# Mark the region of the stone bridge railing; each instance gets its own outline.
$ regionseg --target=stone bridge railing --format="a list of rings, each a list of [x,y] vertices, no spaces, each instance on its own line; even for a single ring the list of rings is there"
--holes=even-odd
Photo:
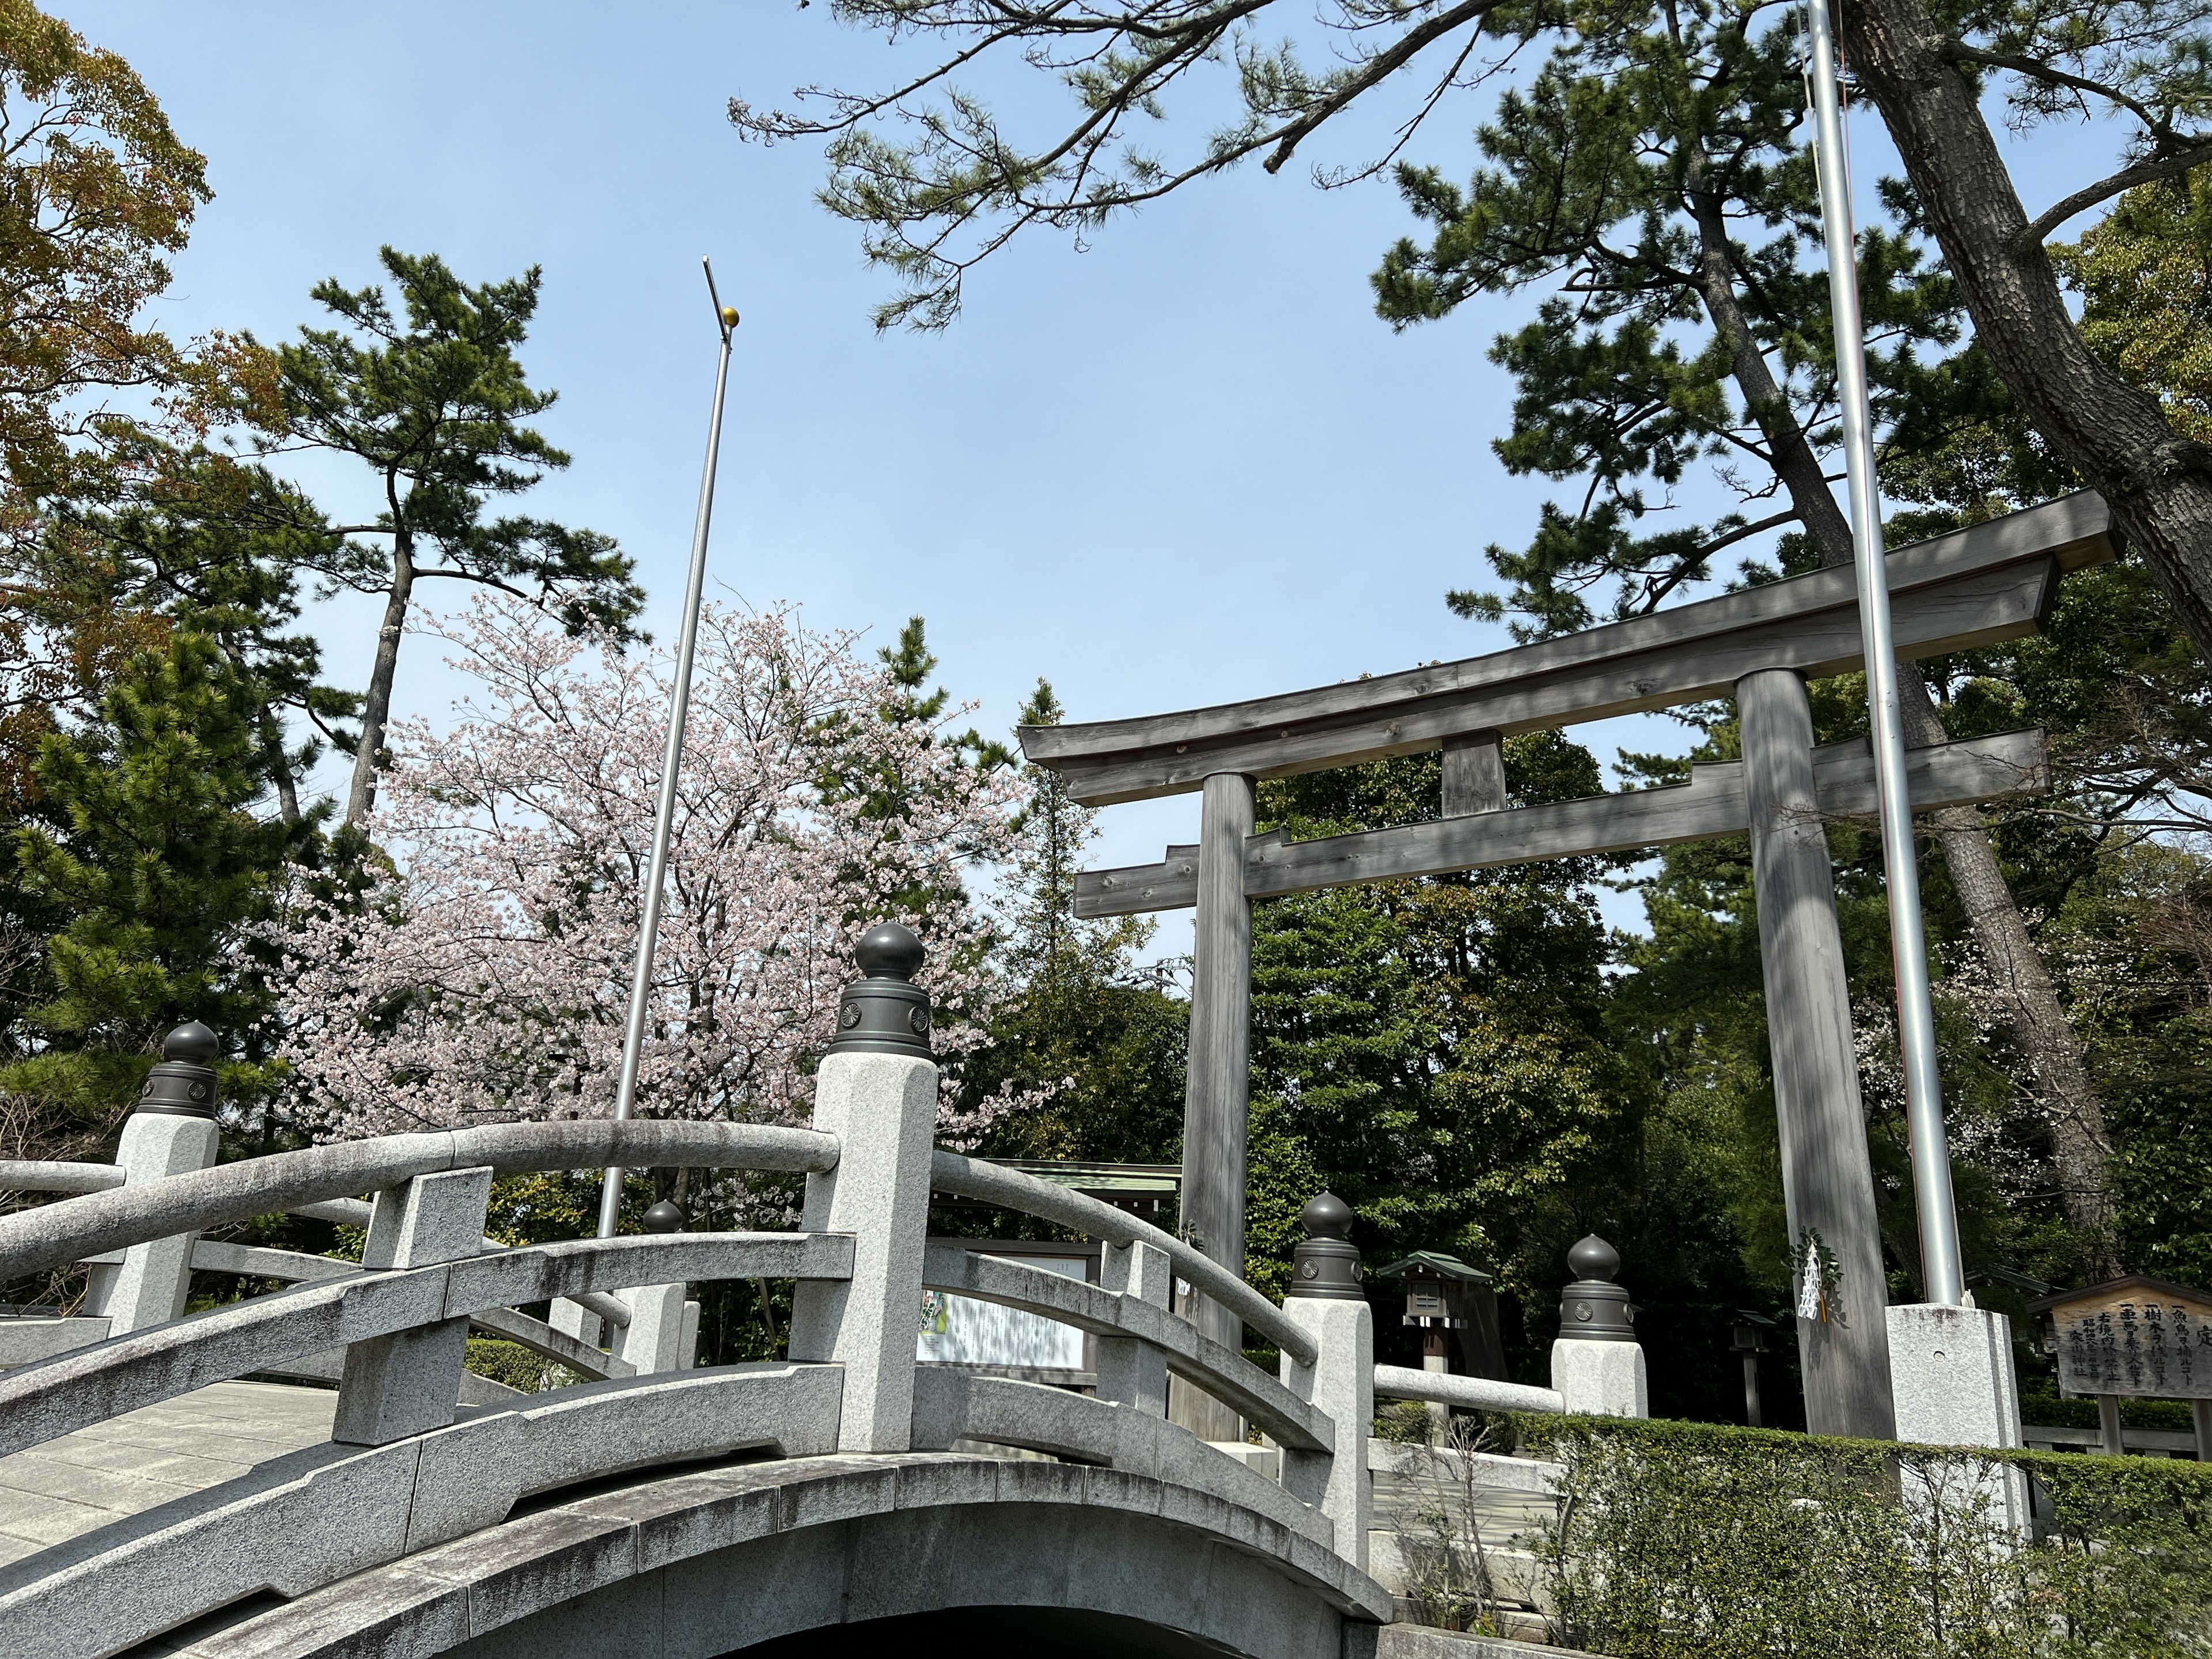
[[[520,1499],[615,1474],[758,1448],[781,1456],[945,1450],[963,1441],[1020,1448],[1194,1486],[1269,1522],[1292,1551],[1324,1550],[1364,1573],[1370,1518],[1367,1437],[1376,1392],[1481,1407],[1641,1409],[1641,1358],[1634,1344],[1562,1343],[1613,1354],[1555,1366],[1555,1390],[1379,1367],[1342,1206],[1316,1200],[1291,1297],[1279,1307],[1187,1243],[1093,1198],[933,1146],[939,1076],[925,1044],[881,1029],[918,994],[888,974],[848,990],[845,1035],[821,1064],[811,1129],[665,1121],[521,1123],[342,1143],[213,1166],[211,1042],[187,1027],[126,1129],[118,1166],[0,1164],[0,1187],[75,1194],[0,1218],[0,1281],[91,1261],[99,1311],[92,1319],[2,1322],[76,1343],[0,1373],[0,1456],[213,1384],[342,1354],[331,1440],[350,1454],[182,1523],[79,1549],[56,1575],[0,1596],[15,1628],[100,1626],[53,1651],[109,1651],[270,1587],[289,1596],[500,1522]],[[660,1232],[501,1249],[483,1237],[491,1182],[501,1174],[616,1165],[804,1172],[805,1208],[796,1232]],[[926,1290],[955,1292],[1077,1327],[1097,1338],[1095,1395],[917,1361],[917,1314]],[[730,1278],[795,1281],[787,1362],[691,1370],[686,1285]],[[927,1241],[933,1191],[999,1205],[1101,1240],[1103,1267],[1097,1285]],[[599,1381],[465,1409],[465,1340],[471,1325],[519,1340]],[[206,1231],[283,1211],[367,1224],[360,1264],[202,1240]],[[1166,1419],[1170,1373],[1235,1410],[1281,1449],[1279,1481]],[[1281,1353],[1272,1376],[1170,1310],[1176,1278],[1234,1313]],[[293,1281],[286,1288],[184,1317],[185,1291],[194,1267]],[[545,1302],[614,1327],[611,1352],[517,1310]]]

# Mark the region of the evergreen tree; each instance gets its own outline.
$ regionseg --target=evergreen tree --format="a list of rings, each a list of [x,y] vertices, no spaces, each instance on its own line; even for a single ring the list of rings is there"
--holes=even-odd
[[[167,1030],[186,1019],[202,1019],[226,1041],[226,1085],[234,1098],[273,1081],[262,1021],[273,1003],[267,983],[276,948],[267,934],[286,867],[313,830],[255,813],[270,793],[274,761],[261,729],[257,688],[208,634],[179,629],[161,650],[132,657],[100,702],[97,720],[45,738],[33,773],[38,792],[31,821],[15,829],[8,851],[15,878],[0,889],[10,925],[42,939],[44,952],[27,1003],[8,1011],[11,1050],[0,1087],[40,1104],[39,1139],[65,1143],[66,1127],[102,1136],[130,1106]]]
[[[944,327],[958,311],[965,273],[1030,226],[1089,234],[1109,219],[1255,158],[1275,173],[1354,107],[1413,91],[1382,153],[1359,166],[1316,168],[1316,181],[1335,186],[1386,170],[1452,94],[1499,84],[1532,48],[1592,49],[1613,65],[1565,115],[1556,184],[1560,202],[1638,193],[1640,172],[1674,170],[1694,196],[1779,85],[1790,88],[1794,11],[1769,1],[1738,6],[1525,4],[1506,0],[1331,0],[1311,13],[1266,0],[840,0],[839,20],[940,45],[939,63],[879,93],[808,87],[788,112],[731,100],[730,119],[749,137],[827,137],[832,170],[823,204],[864,227],[863,246],[905,289],[877,309],[878,326]],[[2212,471],[2203,444],[2177,429],[2155,400],[2090,350],[2067,307],[2045,246],[2060,227],[2133,186],[2173,178],[2212,158],[2212,33],[2203,5],[2094,0],[2039,6],[1930,6],[1926,0],[1863,0],[1836,12],[1843,56],[1863,99],[1880,112],[1903,162],[1917,219],[1937,246],[1984,349],[1979,375],[2004,388],[2068,468],[2103,493],[2201,648],[2212,650]],[[1999,99],[2014,126],[2102,114],[2122,126],[2122,167],[2030,216],[1984,112]],[[1061,81],[1072,108],[1033,143],[1009,132],[964,82],[996,52]],[[1214,69],[1233,85],[1226,118],[1180,155],[1147,138]],[[1607,140],[1622,101],[1645,125],[1714,135],[1717,145],[1622,156]],[[1728,279],[1713,264],[1728,210],[1708,199],[1695,275]],[[1318,70],[1300,52],[1300,28],[1327,43]],[[1740,362],[1753,336],[1722,326],[1730,356]]]
[[[1759,1299],[1747,1279],[1723,1184],[1680,1115],[1667,1113],[1642,1032],[1618,1026],[1612,1013],[1622,943],[1599,922],[1593,895],[1611,862],[1583,859],[1298,895],[1255,907],[1254,1073],[1248,1228],[1249,1276],[1277,1291],[1285,1285],[1297,1208],[1322,1184],[1354,1205],[1355,1239],[1376,1263],[1418,1249],[1445,1250],[1496,1272],[1504,1297],[1509,1363],[1523,1379],[1541,1381],[1566,1249],[1583,1232],[1601,1231],[1631,1254],[1658,1409],[1698,1416],[1727,1413],[1726,1329],[1735,1309]],[[1389,826],[1434,816],[1441,763],[1430,754],[1262,784],[1261,819],[1300,838]],[[1558,733],[1538,732],[1507,742],[1507,782],[1514,805],[1534,805],[1599,793],[1595,758]],[[1395,1328],[1379,1333],[1380,1352],[1411,1363]]]
[[[198,446],[183,452],[142,441],[138,482],[120,493],[58,500],[50,506],[36,562],[39,613],[59,635],[76,638],[130,618],[133,632],[181,628],[210,636],[251,688],[281,810],[289,823],[302,821],[298,785],[329,744],[350,750],[356,743],[343,723],[356,714],[359,698],[321,683],[320,645],[301,629],[301,577],[342,556],[341,540],[306,494],[260,468]],[[293,718],[306,721],[315,735],[294,744],[286,728]]]
[[[1044,1097],[1004,1119],[986,1145],[996,1155],[1114,1162],[1174,1162],[1180,1155],[1188,1004],[1170,994],[1164,972],[1143,970],[1135,959],[1152,936],[1152,923],[1140,916],[1079,921],[1073,915],[1075,875],[1097,831],[1095,813],[1073,803],[1057,772],[1024,766],[1030,798],[1018,823],[1015,855],[1004,876],[999,959],[1012,990],[1006,1011],[991,1027],[989,1045],[964,1062],[962,1100],[972,1108],[998,1093]],[[1056,725],[1063,712],[1048,683],[1042,680],[1017,719],[1020,725]]]
[[[385,598],[386,609],[361,713],[361,732],[343,821],[354,825],[371,805],[401,645],[418,580],[442,579],[520,595],[552,610],[572,631],[599,627],[623,635],[643,604],[628,559],[605,535],[522,515],[484,519],[492,498],[522,493],[571,459],[526,422],[553,406],[556,393],[532,387],[517,355],[538,302],[542,273],[534,265],[518,279],[472,286],[461,282],[438,256],[411,256],[386,246],[380,257],[405,310],[404,325],[381,288],[347,289],[331,277],[311,290],[343,326],[301,330],[300,339],[275,351],[282,379],[282,413],[271,450],[323,449],[354,457],[369,468],[385,507],[372,521],[340,527],[348,541],[319,567],[328,581]]]

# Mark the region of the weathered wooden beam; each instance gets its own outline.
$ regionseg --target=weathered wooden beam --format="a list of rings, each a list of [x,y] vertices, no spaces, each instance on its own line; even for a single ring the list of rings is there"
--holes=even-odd
[[[1187,1066],[1179,1229],[1189,1243],[1239,1277],[1245,1268],[1246,1144],[1249,1117],[1252,906],[1241,887],[1243,852],[1250,840],[1256,811],[1253,782],[1247,777],[1226,774],[1206,779],[1194,885],[1196,910]],[[1243,1426],[1236,1411],[1178,1378],[1170,1386],[1170,1418],[1206,1440],[1243,1440]],[[1195,1292],[1181,1310],[1204,1334],[1236,1352],[1242,1348],[1242,1320],[1234,1310]]]
[[[1398,828],[1304,842],[1285,842],[1279,831],[1251,837],[1244,846],[1245,894],[1255,898],[1346,884],[1672,845],[1748,829],[1741,762],[1694,765],[1690,784],[1434,820]],[[2047,790],[2049,781],[2044,733],[2032,729],[1907,751],[1907,778],[1916,810],[1924,811]],[[1195,848],[1172,848],[1165,863],[1078,874],[1074,914],[1085,918],[1190,907],[1196,902]],[[1821,814],[1829,817],[1871,813],[1876,809],[1873,756],[1863,739],[1813,750],[1813,769]]]
[[[1097,805],[1194,790],[1207,775],[1230,769],[1260,777],[1279,776],[1438,747],[1445,738],[1492,728],[1505,735],[1728,694],[1738,678],[1778,666],[1818,677],[1861,666],[1856,595],[1849,569],[1822,571],[1516,649],[1315,690],[1138,720],[1022,728],[1023,748],[1030,759],[1060,772],[1076,799]],[[2110,557],[2109,515],[2100,499],[2087,492],[1896,551],[1888,561],[1899,654],[1911,658],[1971,648],[2033,632],[2048,610],[2057,573]]]

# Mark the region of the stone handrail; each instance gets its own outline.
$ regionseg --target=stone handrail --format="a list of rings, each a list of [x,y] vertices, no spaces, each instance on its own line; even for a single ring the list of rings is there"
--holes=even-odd
[[[1472,1410],[1561,1413],[1566,1409],[1563,1396],[1558,1390],[1490,1379],[1378,1364],[1374,1369],[1374,1392],[1380,1396],[1438,1403]]]
[[[89,1194],[124,1185],[125,1173],[115,1165],[93,1163],[40,1160],[0,1160],[0,1192],[47,1192],[70,1194]]]
[[[836,1166],[836,1138],[811,1130],[721,1123],[601,1120],[508,1124],[334,1144],[220,1165],[137,1185],[99,1191],[0,1218],[0,1279],[48,1269],[118,1248],[398,1185],[416,1177],[448,1170],[488,1166],[497,1174],[618,1165],[821,1171]]]
[[[1012,1262],[960,1246],[933,1245],[924,1262],[924,1285],[1031,1313],[1099,1336],[1133,1338],[1159,1350],[1169,1370],[1201,1388],[1292,1449],[1329,1452],[1335,1443],[1331,1421],[1265,1372],[1165,1309],[1071,1277]]]
[[[940,1151],[931,1160],[933,1188],[1000,1205],[1116,1244],[1144,1243],[1164,1254],[1182,1278],[1301,1362],[1312,1363],[1319,1351],[1313,1337],[1255,1289],[1186,1242],[1100,1200],[1010,1169]]]
[[[356,1261],[277,1249],[248,1246],[202,1238],[192,1244],[192,1270],[276,1280],[289,1285],[357,1275],[365,1271]],[[592,1377],[630,1374],[629,1370],[607,1370],[607,1355],[536,1321],[524,1320],[520,1327],[496,1331]],[[583,1291],[567,1298],[617,1325],[628,1326],[633,1316],[620,1298],[598,1291]],[[486,1250],[505,1250],[513,1247],[487,1237],[483,1243]],[[485,1330],[495,1328],[479,1320]]]
[[[689,1279],[766,1277],[836,1280],[850,1274],[854,1245],[848,1236],[796,1233],[635,1235],[533,1246],[428,1266],[349,1274],[230,1304],[76,1350],[0,1377],[0,1456],[149,1405],[323,1351],[466,1317],[475,1313],[575,1293]]]

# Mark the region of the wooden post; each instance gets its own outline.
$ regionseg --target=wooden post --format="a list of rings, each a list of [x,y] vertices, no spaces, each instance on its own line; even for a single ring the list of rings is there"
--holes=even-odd
[[[1455,735],[1443,740],[1443,816],[1457,817],[1502,810],[1508,805],[1499,733],[1493,730]]]
[[[1736,688],[1789,1235],[1793,1258],[1802,1262],[1808,1232],[1817,1235],[1840,1273],[1827,1296],[1828,1317],[1797,1320],[1808,1430],[1815,1434],[1894,1438],[1885,1280],[1830,860],[1814,784],[1811,714],[1804,681],[1792,670],[1767,670],[1744,677]]]
[[[1204,781],[1187,1076],[1181,1218],[1185,1235],[1204,1253],[1241,1277],[1243,1273],[1251,975],[1251,903],[1244,896],[1244,841],[1254,830],[1256,808],[1253,779],[1222,773]],[[1170,1417],[1207,1440],[1241,1440],[1241,1418],[1178,1378],[1170,1389]],[[1201,1331],[1235,1351],[1242,1348],[1242,1324],[1235,1315],[1193,1293],[1185,1314]]]
[[[2100,1450],[2106,1455],[2116,1456],[2124,1455],[2124,1440],[2120,1408],[2120,1396],[2112,1394],[2100,1394],[2097,1397],[2100,1411]]]

